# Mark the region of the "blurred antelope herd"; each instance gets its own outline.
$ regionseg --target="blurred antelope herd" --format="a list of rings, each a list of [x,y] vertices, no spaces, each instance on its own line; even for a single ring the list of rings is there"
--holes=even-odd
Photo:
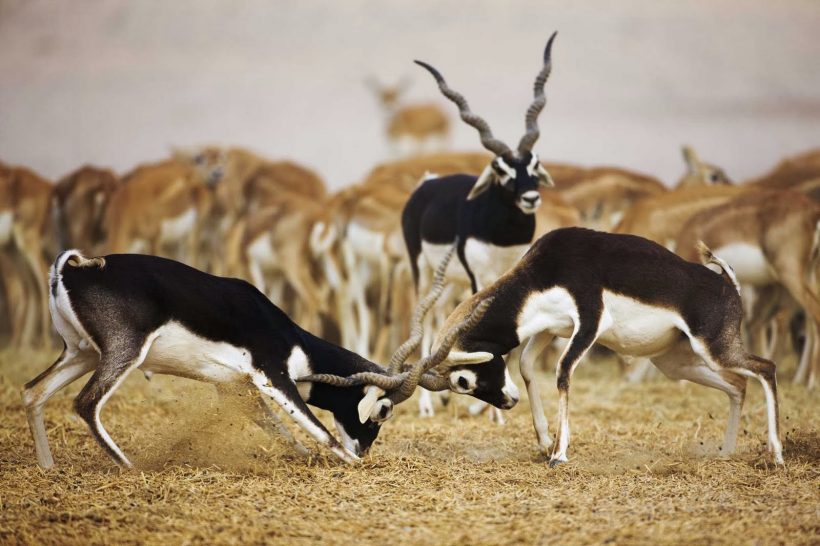
[[[459,173],[480,174],[493,157],[483,152],[438,152],[379,164],[361,181],[331,194],[322,179],[308,167],[287,160],[273,161],[241,148],[206,147],[178,152],[160,162],[143,164],[122,175],[102,167],[86,165],[52,183],[26,167],[0,163],[0,335],[5,346],[46,348],[57,344],[48,312],[48,268],[59,249],[76,248],[90,254],[135,252],[167,256],[212,273],[246,278],[307,329],[371,358],[381,359],[404,338],[416,298],[401,229],[401,211],[412,191],[427,176]],[[541,188],[542,205],[537,212],[537,236],[559,227],[579,225],[601,230],[642,235],[696,262],[696,242],[702,240],[732,264],[743,287],[748,341],[757,353],[779,359],[794,353],[796,365],[795,380],[813,386],[820,371],[818,333],[820,317],[817,276],[820,235],[820,149],[784,159],[768,173],[735,185],[721,168],[703,162],[692,149],[683,148],[684,172],[678,183],[667,185],[652,176],[614,167],[587,168],[558,163],[544,163],[555,182],[555,188]],[[421,130],[403,118],[392,96],[382,97],[392,116],[388,131],[392,139],[403,131],[443,136],[448,125],[428,110]]]

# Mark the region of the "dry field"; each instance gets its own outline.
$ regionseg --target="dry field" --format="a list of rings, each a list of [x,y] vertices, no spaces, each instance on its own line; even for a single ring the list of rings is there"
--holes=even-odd
[[[428,421],[415,417],[415,405],[408,402],[386,426],[367,459],[355,467],[346,467],[321,455],[306,460],[288,453],[284,446],[244,420],[235,409],[220,404],[212,387],[179,379],[133,374],[108,404],[102,417],[110,432],[138,466],[136,471],[121,471],[112,464],[71,411],[71,401],[81,382],[56,395],[45,408],[56,467],[48,472],[38,469],[19,396],[19,386],[46,366],[53,354],[0,354],[0,402],[4,416],[0,430],[0,544],[185,544],[189,543],[362,544],[529,544],[578,543],[817,544],[820,539],[820,441],[817,394],[781,381],[782,421],[786,469],[774,468],[765,452],[765,405],[759,385],[751,385],[743,417],[739,453],[730,461],[715,458],[728,408],[723,393],[663,379],[633,386],[619,379],[613,364],[590,362],[577,371],[572,390],[573,441],[569,463],[550,470],[536,449],[526,398],[510,413],[507,427],[494,426],[484,418],[466,418],[466,404],[460,400]],[[549,416],[555,415],[554,377],[543,374],[544,394]]]

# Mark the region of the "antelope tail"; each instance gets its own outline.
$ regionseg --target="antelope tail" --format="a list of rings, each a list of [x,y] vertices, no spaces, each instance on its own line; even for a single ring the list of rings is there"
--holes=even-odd
[[[721,269],[723,279],[732,284],[740,295],[740,285],[734,271],[728,263],[714,254],[703,241],[699,240],[697,244],[697,248],[701,258],[701,260],[704,265],[711,264],[715,265]]]

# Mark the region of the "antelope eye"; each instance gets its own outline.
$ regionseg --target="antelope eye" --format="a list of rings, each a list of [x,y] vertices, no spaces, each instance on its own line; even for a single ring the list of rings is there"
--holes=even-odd
[[[468,370],[459,370],[451,373],[450,378],[451,389],[456,392],[463,394],[469,394],[475,391],[477,379],[474,373]]]
[[[713,171],[714,172],[710,173],[709,178],[711,182],[716,183],[720,181],[722,177],[721,176],[719,172]]]

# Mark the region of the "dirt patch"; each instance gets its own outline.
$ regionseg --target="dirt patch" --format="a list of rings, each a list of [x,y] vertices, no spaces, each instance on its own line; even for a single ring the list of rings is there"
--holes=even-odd
[[[137,464],[137,470],[121,471],[106,457],[71,410],[71,400],[83,381],[56,395],[46,406],[46,419],[56,467],[46,473],[38,468],[19,395],[19,385],[45,367],[52,355],[2,353],[0,365],[0,543],[38,544],[283,543],[549,544],[559,542],[633,544],[651,542],[659,544],[816,543],[820,527],[820,442],[816,421],[820,406],[816,395],[781,381],[782,423],[786,469],[775,468],[766,452],[765,405],[758,385],[751,385],[743,416],[738,454],[727,461],[716,457],[728,409],[725,395],[701,387],[662,380],[632,386],[619,380],[613,366],[599,364],[582,367],[573,382],[570,462],[550,470],[537,450],[526,399],[509,413],[506,427],[494,425],[485,417],[467,417],[467,400],[459,400],[430,419],[417,418],[413,402],[401,406],[364,462],[352,468],[319,454],[308,438],[300,437],[315,455],[303,459],[247,421],[235,402],[222,400],[213,387],[183,380],[133,374],[106,406],[102,418],[113,438]],[[542,376],[542,393],[553,430],[556,401],[553,376]]]

